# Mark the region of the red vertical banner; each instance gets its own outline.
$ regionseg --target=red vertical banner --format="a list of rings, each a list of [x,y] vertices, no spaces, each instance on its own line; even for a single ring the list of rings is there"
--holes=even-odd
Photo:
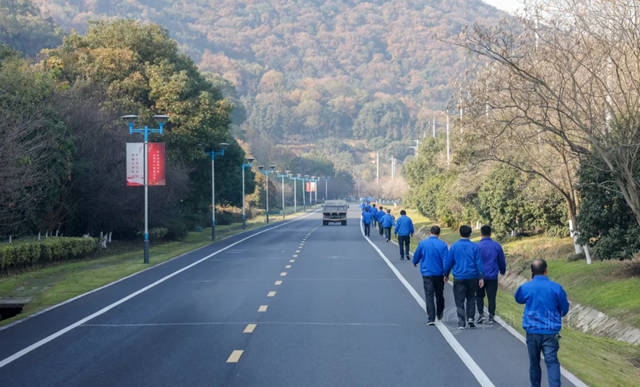
[[[148,171],[148,182],[149,186],[162,186],[166,185],[165,168],[165,143],[153,142],[155,143],[148,143],[148,160],[149,164]]]
[[[144,143],[127,143],[127,159],[126,161],[127,174],[126,186],[144,186]],[[163,186],[166,184],[165,169],[165,143],[148,143],[148,166],[147,170],[148,176],[148,186]]]

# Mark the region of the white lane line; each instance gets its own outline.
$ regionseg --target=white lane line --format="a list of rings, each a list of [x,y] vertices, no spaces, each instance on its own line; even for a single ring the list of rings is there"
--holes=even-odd
[[[195,266],[207,260],[216,255],[265,232],[284,226],[286,222],[255,233],[216,251],[191,264],[180,269],[125,297],[103,308],[92,314],[87,316],[68,326],[28,346],[8,357],[0,361],[0,368],[5,366],[74,329],[122,304],[154,287]]]
[[[258,309],[259,310],[257,311],[262,313],[267,311],[268,309],[268,305],[260,305]]]
[[[226,362],[227,363],[238,363],[244,351],[242,350],[234,350],[229,356]]]
[[[247,325],[243,331],[243,333],[250,334],[254,332],[257,326],[257,324],[253,323],[251,323]]]
[[[474,376],[481,386],[490,387],[495,386],[484,372],[463,347],[455,338],[445,325],[439,321],[436,322],[436,326],[444,338]],[[426,303],[422,298],[383,253],[370,239],[365,237],[368,243],[376,250],[379,255],[409,292],[422,309],[426,312]],[[364,236],[363,226],[361,221],[361,231]]]
[[[274,296],[278,293],[275,291],[269,291],[267,295],[267,297],[276,297]]]

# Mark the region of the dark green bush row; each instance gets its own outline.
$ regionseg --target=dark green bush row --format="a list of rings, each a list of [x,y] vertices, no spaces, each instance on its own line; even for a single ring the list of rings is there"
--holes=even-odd
[[[18,242],[10,244],[4,244],[0,245],[0,269],[3,273],[10,269],[17,268],[24,268],[32,265],[50,262],[76,259],[81,258],[95,251],[98,245],[97,240],[93,238],[69,237],[58,237],[54,238],[50,238],[39,241],[25,242]]]

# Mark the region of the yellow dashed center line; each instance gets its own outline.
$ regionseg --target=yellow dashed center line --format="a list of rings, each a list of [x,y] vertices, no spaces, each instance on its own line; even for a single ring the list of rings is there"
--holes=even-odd
[[[255,329],[257,326],[257,324],[255,324],[251,323],[247,325],[244,330],[243,333],[247,333],[248,334],[253,333]]]
[[[229,363],[237,363],[242,355],[244,351],[242,350],[234,350],[229,356],[226,362]]]
[[[286,265],[285,268],[287,269],[291,269],[292,266],[290,265]]]
[[[278,280],[273,283],[277,286],[280,286],[283,282],[284,281]]]
[[[295,259],[290,259],[289,261],[290,263],[294,263],[295,261]]]
[[[287,276],[287,272],[281,272],[280,275],[282,277]]]
[[[269,291],[267,295],[267,297],[274,297],[276,295],[276,291]]]
[[[266,312],[268,308],[268,305],[262,305],[258,308],[258,312]]]

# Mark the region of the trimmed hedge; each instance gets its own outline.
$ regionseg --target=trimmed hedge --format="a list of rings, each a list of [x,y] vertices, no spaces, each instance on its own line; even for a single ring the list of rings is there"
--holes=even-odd
[[[98,241],[93,238],[71,237],[57,237],[55,238],[50,238],[39,241],[25,242],[19,242],[11,244],[4,244],[0,245],[0,271],[5,272],[11,269],[24,268],[37,264],[42,264],[50,262],[76,259],[81,258],[91,253],[95,252],[98,246]]]

